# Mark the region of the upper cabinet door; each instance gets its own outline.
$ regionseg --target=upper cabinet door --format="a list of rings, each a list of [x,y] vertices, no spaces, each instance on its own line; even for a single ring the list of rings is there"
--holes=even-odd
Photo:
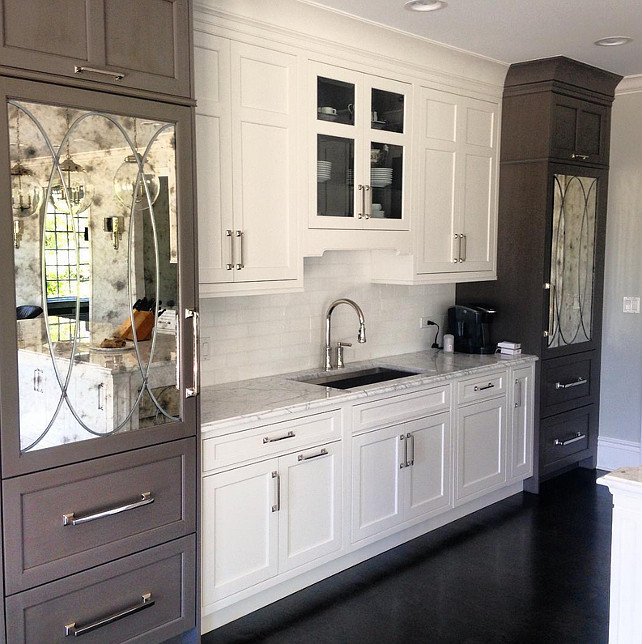
[[[190,108],[57,87],[55,105],[50,103],[52,86],[5,78],[2,83],[3,146],[11,167],[4,167],[1,209],[3,214],[2,254],[6,265],[1,277],[6,304],[1,313],[4,337],[1,350],[2,459],[3,475],[10,476],[196,433],[195,335],[197,318],[191,315],[196,303],[192,190],[191,117]]]
[[[559,95],[553,95],[554,128],[552,134],[551,155],[562,160],[604,165],[608,165],[608,110],[606,106]]]
[[[498,105],[494,103],[422,87],[419,111],[421,118],[417,144],[418,190],[419,235],[418,242],[418,273],[458,273],[495,271],[497,210],[496,195],[497,175]]]
[[[191,39],[188,0],[45,0],[2,0],[0,18],[0,65],[44,72],[105,83],[112,85],[186,97],[190,97],[190,55]]]
[[[314,99],[308,103],[313,121],[311,147],[315,156],[311,161],[312,183],[310,211],[310,228],[407,230],[409,226],[407,213],[409,126],[411,119],[410,85],[345,69],[315,63],[310,67],[314,72],[310,89]]]

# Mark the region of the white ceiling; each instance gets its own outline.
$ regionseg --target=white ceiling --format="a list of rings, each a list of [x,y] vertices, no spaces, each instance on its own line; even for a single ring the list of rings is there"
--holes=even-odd
[[[642,0],[447,0],[448,5],[445,9],[429,12],[411,12],[403,8],[404,0],[313,0],[315,4],[329,7],[436,41],[507,63],[517,62],[539,58],[562,55],[626,76],[642,74]],[[593,42],[606,36],[628,36],[634,38],[632,43],[618,47],[596,47]]]

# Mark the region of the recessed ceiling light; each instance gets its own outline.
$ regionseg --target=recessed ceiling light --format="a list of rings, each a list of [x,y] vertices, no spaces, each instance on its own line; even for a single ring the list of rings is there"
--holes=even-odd
[[[408,10],[422,12],[433,11],[445,8],[448,4],[442,0],[411,0],[406,2],[404,6]]]
[[[612,37],[605,37],[595,41],[594,45],[601,46],[618,46],[630,43],[632,41],[632,37],[614,36]]]

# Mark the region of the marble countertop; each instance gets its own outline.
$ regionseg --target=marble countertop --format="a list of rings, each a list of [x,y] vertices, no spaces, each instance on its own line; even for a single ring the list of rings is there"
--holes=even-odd
[[[459,353],[445,353],[440,350],[432,349],[427,351],[403,354],[365,361],[351,363],[338,373],[344,374],[369,367],[380,366],[410,371],[418,373],[409,377],[347,390],[341,390],[303,382],[297,379],[326,375],[322,370],[310,370],[203,387],[201,394],[201,419],[203,432],[216,430],[220,431],[241,421],[262,422],[272,422],[285,417],[315,409],[327,408],[352,400],[361,399],[397,391],[401,392],[419,386],[434,385],[460,377],[469,375],[473,376],[480,370],[496,369],[500,370],[509,365],[517,366],[535,361],[536,357],[525,355],[502,357],[495,355],[475,355]]]
[[[597,479],[597,483],[603,485],[608,486],[611,491],[616,490],[628,491],[637,494],[642,495],[642,467],[630,466],[626,466],[613,471]]]

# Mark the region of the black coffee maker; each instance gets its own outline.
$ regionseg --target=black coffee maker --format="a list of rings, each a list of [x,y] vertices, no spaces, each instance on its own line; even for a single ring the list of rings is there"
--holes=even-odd
[[[457,352],[477,354],[493,354],[496,348],[490,339],[490,324],[496,311],[490,307],[479,305],[473,305],[467,306],[458,305],[448,308],[448,323],[449,331],[454,337],[454,350]]]

